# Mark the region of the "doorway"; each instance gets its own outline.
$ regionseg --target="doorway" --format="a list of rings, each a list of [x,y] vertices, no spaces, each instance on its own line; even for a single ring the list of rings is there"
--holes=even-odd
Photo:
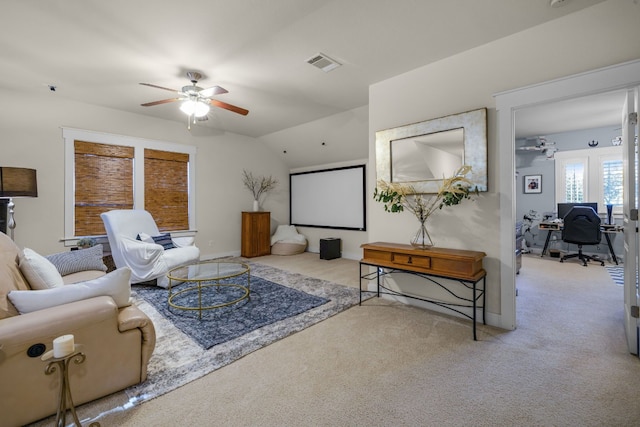
[[[500,177],[515,177],[515,120],[516,112],[527,108],[545,105],[592,95],[600,94],[637,86],[640,82],[640,61],[634,61],[617,65],[503,93],[496,94],[496,102],[499,145],[498,143]],[[502,202],[500,208],[501,259],[500,280],[501,286],[501,327],[508,329],[515,329],[517,325],[516,319],[515,282],[515,240],[513,239],[515,226],[515,208],[516,188],[514,179],[501,179],[499,183],[500,198]]]

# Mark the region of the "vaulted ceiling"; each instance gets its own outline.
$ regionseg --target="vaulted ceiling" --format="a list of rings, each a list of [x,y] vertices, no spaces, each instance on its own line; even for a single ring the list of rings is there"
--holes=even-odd
[[[142,108],[140,104],[172,97],[170,92],[138,84],[142,82],[178,89],[187,84],[186,71],[195,70],[205,75],[198,85],[205,87],[220,85],[229,91],[215,99],[248,109],[250,114],[243,116],[218,108],[212,108],[207,121],[197,125],[257,137],[368,104],[368,85],[593,5],[602,0],[563,0],[563,7],[550,7],[550,0],[376,0],[188,0],[160,2],[149,0],[3,0],[0,15],[0,88],[19,91],[25,95],[55,91],[52,95],[124,111],[187,123],[176,102]],[[306,62],[320,51],[343,65],[327,74]]]

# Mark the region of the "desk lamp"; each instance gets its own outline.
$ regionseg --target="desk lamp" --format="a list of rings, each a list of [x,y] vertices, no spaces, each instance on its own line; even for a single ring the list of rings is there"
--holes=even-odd
[[[8,167],[0,167],[0,199],[8,199],[8,221],[7,226],[10,231],[10,237],[14,241],[14,231],[16,224],[14,217],[14,209],[15,205],[13,202],[13,197],[37,197],[37,188],[36,169]]]

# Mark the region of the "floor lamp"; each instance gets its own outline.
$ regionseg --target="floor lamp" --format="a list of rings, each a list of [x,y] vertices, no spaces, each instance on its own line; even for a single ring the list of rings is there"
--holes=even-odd
[[[0,199],[9,199],[8,206],[8,212],[7,227],[10,231],[10,237],[14,241],[14,231],[16,224],[14,217],[14,207],[13,198],[22,197],[37,197],[37,182],[35,169],[8,167],[0,167]]]

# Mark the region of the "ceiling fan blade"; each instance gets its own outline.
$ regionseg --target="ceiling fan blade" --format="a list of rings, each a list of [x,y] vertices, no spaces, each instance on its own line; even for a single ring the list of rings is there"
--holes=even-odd
[[[158,105],[173,102],[178,101],[182,99],[183,98],[170,98],[172,99],[167,99],[141,104],[141,106],[145,106],[145,107]]]
[[[246,115],[250,112],[248,110],[226,103],[217,100],[212,99],[208,100],[210,104],[242,115]]]
[[[223,94],[229,92],[227,90],[219,86],[212,86],[212,87],[204,89],[199,92],[199,95],[205,97],[210,97],[216,95]]]
[[[168,88],[152,84],[146,83],[138,83],[141,85],[147,86],[151,87],[165,90],[173,92],[180,93],[178,90]]]

